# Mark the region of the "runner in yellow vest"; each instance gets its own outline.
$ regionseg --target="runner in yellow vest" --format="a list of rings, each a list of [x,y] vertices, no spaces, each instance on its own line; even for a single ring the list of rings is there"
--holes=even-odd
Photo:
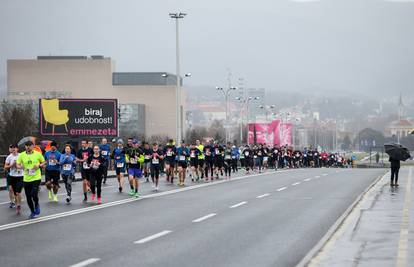
[[[205,157],[203,152],[204,148],[204,146],[205,145],[201,144],[200,140],[196,140],[196,146],[200,151],[200,153],[198,157],[198,173],[201,173],[201,179],[205,178],[204,177],[204,161]]]
[[[40,215],[40,210],[38,194],[39,188],[41,181],[41,168],[45,165],[45,160],[42,154],[36,151],[33,141],[29,141],[25,143],[25,147],[26,151],[19,154],[16,162],[19,169],[23,169],[23,180],[25,193],[26,197],[31,213],[28,219],[32,219],[39,215]]]

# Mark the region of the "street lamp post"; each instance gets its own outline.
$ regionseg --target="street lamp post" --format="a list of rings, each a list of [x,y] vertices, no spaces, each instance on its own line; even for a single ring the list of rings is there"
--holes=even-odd
[[[242,97],[235,97],[237,98],[235,99],[240,101],[242,105],[241,110],[241,115],[240,134],[240,142],[242,145],[243,141],[243,120],[244,122],[243,116],[243,112],[245,109],[246,113],[246,122],[248,125],[249,121],[249,105],[250,101],[255,100],[259,100],[260,98],[259,96],[253,97],[251,96],[246,98]]]
[[[265,110],[265,114],[266,122],[268,122],[268,116],[269,112],[273,110],[275,107],[274,105],[266,106],[260,105],[259,107],[260,109],[264,109]]]
[[[229,125],[228,118],[229,98],[231,91],[238,89],[235,87],[230,87],[227,89],[225,89],[221,87],[216,87],[216,90],[219,91],[223,92],[223,93],[225,97],[225,141],[227,145],[227,143],[229,139],[229,130],[228,132]]]
[[[181,86],[180,81],[181,83],[180,74],[180,59],[179,38],[179,19],[182,19],[188,14],[180,12],[178,13],[169,13],[170,18],[171,18],[175,19],[176,23],[176,140],[177,144],[181,141],[182,137],[181,120]]]

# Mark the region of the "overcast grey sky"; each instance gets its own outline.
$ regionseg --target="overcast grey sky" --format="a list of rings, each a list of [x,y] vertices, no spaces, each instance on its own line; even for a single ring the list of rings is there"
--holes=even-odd
[[[140,1],[136,0],[73,0],[69,1],[43,0],[1,0],[0,5],[0,78],[5,88],[6,60],[12,58],[33,58],[39,55],[84,55],[101,54],[113,58],[116,62],[116,71],[175,71],[175,33],[174,22],[167,16],[170,11],[183,11],[189,14],[181,23],[182,57],[182,70],[194,74],[186,83],[198,86],[205,86],[226,85],[226,67],[231,68],[234,82],[239,77],[244,77],[246,86],[283,90],[351,90],[355,92],[378,92],[397,91],[414,92],[414,1],[354,0],[332,0],[310,1],[268,0],[247,1],[235,0],[183,1],[163,0]]]

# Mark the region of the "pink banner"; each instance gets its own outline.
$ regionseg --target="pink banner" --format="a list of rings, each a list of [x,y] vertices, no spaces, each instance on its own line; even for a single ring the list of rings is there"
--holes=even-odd
[[[286,123],[281,125],[282,130],[281,128],[282,133],[281,134],[281,142],[282,146],[286,145],[291,146],[292,144],[292,133],[293,129],[292,128],[292,124],[290,123]]]
[[[271,145],[285,145],[292,146],[292,124],[288,123],[282,124],[280,120],[275,120],[270,123],[250,123],[248,126],[248,143],[250,144],[259,143]],[[282,140],[282,142],[279,141]]]

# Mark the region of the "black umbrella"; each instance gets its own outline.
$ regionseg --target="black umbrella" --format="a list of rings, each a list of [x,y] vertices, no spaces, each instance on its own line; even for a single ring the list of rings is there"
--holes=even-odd
[[[389,144],[384,144],[385,150],[385,151],[390,157],[391,158],[396,160],[400,160],[404,161],[410,158],[411,158],[411,156],[407,148],[403,147],[401,144],[393,143],[387,143]]]

